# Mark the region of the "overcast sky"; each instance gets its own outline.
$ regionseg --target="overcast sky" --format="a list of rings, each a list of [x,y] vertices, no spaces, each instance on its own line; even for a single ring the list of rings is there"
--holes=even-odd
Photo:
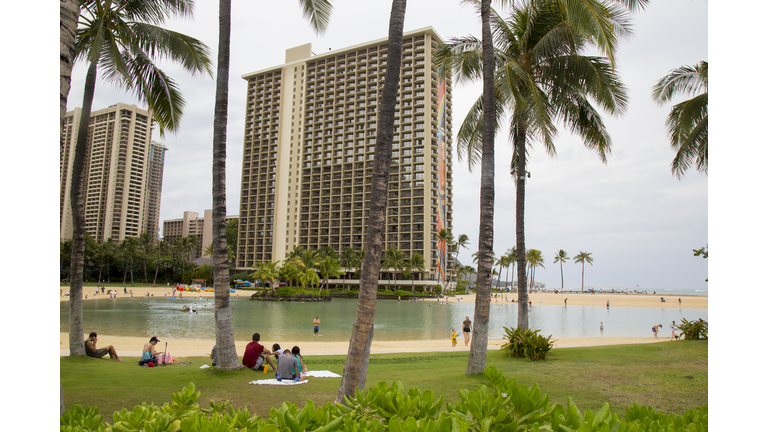
[[[707,261],[693,256],[691,250],[708,244],[708,177],[691,170],[680,181],[669,172],[673,154],[663,125],[672,104],[657,106],[651,100],[651,88],[657,80],[676,67],[708,60],[707,25],[707,2],[702,0],[654,1],[648,9],[633,15],[634,35],[620,42],[617,60],[618,70],[629,91],[630,105],[623,118],[604,117],[613,141],[613,153],[605,165],[562,127],[556,142],[558,156],[552,158],[534,146],[528,168],[531,173],[526,190],[526,247],[542,250],[546,268],[537,270],[536,279],[551,288],[560,286],[560,267],[552,262],[557,249],[565,249],[571,258],[583,250],[592,253],[594,264],[585,268],[585,285],[595,287],[628,287],[646,289],[707,289]],[[285,49],[310,42],[316,54],[386,37],[391,2],[336,1],[328,32],[318,37],[302,17],[297,2],[250,2],[233,0],[233,13],[227,158],[227,214],[238,213],[244,123],[246,84],[240,75],[284,63]],[[185,210],[201,212],[211,207],[211,175],[214,80],[208,77],[191,77],[170,65],[166,68],[178,83],[188,103],[179,133],[152,137],[167,146],[160,220],[180,218]],[[405,32],[432,25],[443,39],[471,34],[480,36],[480,22],[473,9],[452,1],[410,1],[406,11]],[[506,133],[497,134],[495,232],[494,249],[498,257],[515,245],[515,217],[514,188],[509,172],[511,146]],[[468,264],[477,248],[479,213],[479,169],[469,173],[465,161],[454,160],[454,235],[467,234],[471,240],[469,250],[462,250],[459,259]],[[201,39],[209,45],[215,60],[218,36],[217,1],[198,1],[194,21],[172,22],[169,27]],[[453,85],[454,135],[481,89],[479,84]],[[98,83],[92,109],[97,110],[118,102],[137,103],[131,95],[114,91],[108,84]],[[76,66],[67,109],[81,106],[85,66]],[[569,261],[563,267],[565,287],[581,286],[581,266]]]

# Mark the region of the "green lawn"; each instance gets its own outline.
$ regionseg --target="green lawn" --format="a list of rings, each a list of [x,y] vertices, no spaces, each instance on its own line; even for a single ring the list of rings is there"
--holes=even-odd
[[[601,347],[555,349],[547,362],[537,362],[508,358],[502,352],[494,350],[488,353],[487,366],[494,366],[523,384],[532,385],[538,383],[543,393],[549,394],[551,402],[564,404],[570,396],[580,409],[597,411],[607,401],[613,411],[621,414],[632,403],[652,406],[660,412],[681,413],[693,407],[708,405],[708,343],[704,341],[681,341],[677,342]],[[236,409],[247,406],[251,414],[267,415],[271,407],[278,407],[285,400],[302,406],[308,399],[320,405],[334,400],[341,378],[310,378],[310,384],[294,386],[266,386],[248,385],[249,381],[275,377],[247,370],[230,372],[198,368],[211,361],[203,356],[177,359],[190,365],[173,364],[165,367],[147,368],[138,367],[136,358],[126,358],[126,362],[118,363],[107,359],[61,358],[60,373],[66,407],[76,404],[99,407],[100,413],[110,420],[112,412],[145,402],[160,405],[170,401],[170,394],[193,382],[202,394],[199,403],[205,408],[209,401],[229,400]],[[460,388],[473,389],[484,381],[481,376],[465,376],[468,352],[454,353],[441,353],[372,355],[368,373],[368,386],[383,381],[399,380],[408,388],[430,389],[447,401],[456,401]],[[305,362],[310,370],[328,370],[341,374],[345,356],[305,356]]]

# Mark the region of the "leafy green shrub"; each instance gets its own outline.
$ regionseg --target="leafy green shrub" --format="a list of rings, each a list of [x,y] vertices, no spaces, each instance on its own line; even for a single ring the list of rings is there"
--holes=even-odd
[[[234,274],[230,278],[230,282],[234,282],[236,280],[245,280],[252,281],[251,277],[252,273],[246,272],[242,272]]]
[[[397,290],[399,291],[394,292],[394,295],[403,297],[407,297],[411,295],[410,291],[401,290]]]
[[[678,329],[685,335],[685,339],[692,339],[696,340],[701,339],[708,339],[708,322],[700,318],[696,321],[689,321],[682,317],[681,323],[674,327]]]
[[[551,335],[546,338],[538,334],[539,329],[535,330],[528,329],[524,330],[504,327],[506,334],[507,343],[501,346],[501,349],[506,351],[509,357],[523,357],[532,361],[545,360],[554,345],[554,341]]]
[[[314,289],[303,289],[299,287],[291,287],[286,286],[277,288],[275,292],[277,296],[283,297],[287,297],[301,295],[321,295],[321,291]],[[327,291],[323,291],[323,295],[327,295],[328,293]]]
[[[482,373],[487,385],[478,385],[475,391],[461,390],[456,405],[448,403],[443,411],[444,397],[436,398],[434,392],[411,387],[406,393],[402,382],[394,381],[391,386],[381,382],[365,391],[356,390],[354,397],[344,397],[345,405],[329,403],[317,407],[309,400],[300,410],[296,404],[284,402],[277,408],[272,408],[268,417],[250,416],[247,408],[235,410],[226,402],[210,402],[209,408],[201,409],[196,402],[200,396],[193,384],[172,395],[173,403],[159,407],[143,403],[130,411],[126,409],[113,413],[114,424],[104,423],[96,408],[74,406],[60,417],[60,431],[233,431],[382,431],[410,432],[465,431],[669,431],[706,431],[708,427],[708,410],[706,406],[689,410],[684,415],[656,413],[653,408],[635,405],[626,410],[626,421],[611,411],[607,402],[596,414],[589,410],[581,413],[569,397],[566,406],[550,403],[547,395],[542,393],[537,384],[530,387],[517,384],[515,378],[507,378],[492,366]]]
[[[456,288],[456,292],[460,291],[465,292],[467,287],[466,286],[465,284],[460,282],[461,283],[457,283]]]

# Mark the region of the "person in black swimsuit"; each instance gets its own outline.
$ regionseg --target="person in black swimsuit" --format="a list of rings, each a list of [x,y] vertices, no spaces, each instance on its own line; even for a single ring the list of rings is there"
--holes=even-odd
[[[472,328],[472,323],[468,316],[467,316],[465,321],[463,321],[463,333],[465,341],[465,346],[467,346],[470,340],[470,335]]]

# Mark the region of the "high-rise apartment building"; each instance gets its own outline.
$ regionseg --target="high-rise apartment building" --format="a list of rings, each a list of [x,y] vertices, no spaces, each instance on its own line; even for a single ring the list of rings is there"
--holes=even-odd
[[[193,235],[198,238],[198,247],[190,253],[190,262],[202,257],[210,257],[204,252],[212,242],[212,227],[213,223],[212,210],[204,210],[202,219],[197,212],[185,211],[182,218],[163,221],[163,241],[172,243],[174,239],[181,238]],[[226,216],[225,223],[229,223],[233,219],[237,219],[237,216]]]
[[[142,232],[149,232],[156,241],[159,236],[159,230],[160,226],[159,221],[160,208],[165,154],[167,147],[161,143],[155,141],[151,141],[148,156],[148,163],[146,173],[145,208],[144,227]]]
[[[92,112],[89,126],[84,175],[85,217],[85,230],[99,243],[109,239],[121,241],[127,237],[137,237],[143,232],[148,232],[157,238],[159,209],[165,146],[151,140],[153,123],[150,113],[136,106],[118,103],[105,109]],[[72,237],[72,209],[70,203],[71,173],[81,113],[81,108],[66,113],[63,131],[63,147],[60,157],[60,237],[65,240]]]
[[[297,246],[307,249],[321,249],[329,245],[340,252],[350,247],[360,251],[364,247],[369,209],[378,109],[387,63],[387,38],[315,55],[309,44],[286,50],[285,64],[243,75],[247,83],[247,92],[239,228],[236,268],[252,268],[259,262],[281,260]],[[451,231],[452,211],[452,171],[451,88],[450,79],[439,78],[433,59],[441,39],[430,27],[405,33],[389,183],[385,248],[395,248],[409,255],[418,253],[424,256],[427,279],[445,281],[447,259],[444,247],[435,237],[443,227]]]

